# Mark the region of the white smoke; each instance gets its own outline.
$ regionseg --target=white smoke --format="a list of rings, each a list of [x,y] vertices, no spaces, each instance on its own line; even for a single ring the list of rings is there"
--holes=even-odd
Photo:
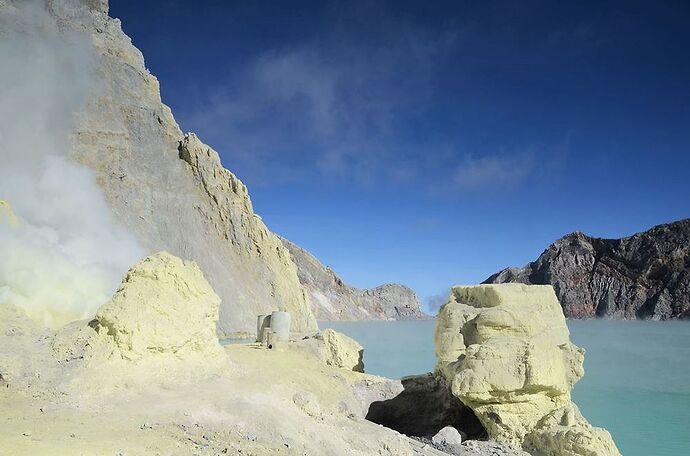
[[[0,214],[0,305],[8,303],[24,308],[31,317],[49,326],[56,327],[70,321],[92,316],[97,308],[109,298],[126,270],[142,253],[133,237],[114,223],[109,209],[92,173],[68,158],[74,115],[84,104],[91,91],[97,89],[93,76],[95,54],[88,35],[61,31],[42,3],[24,0],[7,5],[0,1],[0,197],[11,204],[19,220],[16,224]]]

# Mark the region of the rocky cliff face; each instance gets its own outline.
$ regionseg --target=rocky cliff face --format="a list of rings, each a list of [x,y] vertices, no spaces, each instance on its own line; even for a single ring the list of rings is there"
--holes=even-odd
[[[300,332],[315,331],[317,327],[306,295],[298,280],[297,271],[286,248],[253,211],[246,187],[231,173],[222,167],[217,153],[193,135],[183,135],[168,107],[161,102],[158,81],[146,69],[143,57],[123,32],[119,20],[108,17],[108,5],[106,0],[45,0],[46,8],[60,30],[86,36],[93,46],[95,57],[92,78],[94,87],[83,108],[77,115],[69,157],[92,170],[116,219],[136,236],[144,250],[149,253],[165,250],[184,259],[196,261],[222,301],[219,327],[226,333],[251,332],[255,325],[255,315],[280,308],[292,312],[293,330]],[[19,1],[1,0],[0,14],[11,16]]]
[[[393,319],[398,320],[428,318],[425,314],[421,312],[419,299],[412,290],[405,286],[397,284],[387,284],[371,289],[359,289],[346,285],[334,271],[324,265],[307,251],[285,239],[281,240],[290,253],[293,260],[297,266],[299,280],[309,294],[313,312],[318,320],[375,320],[380,319],[389,320]]]
[[[690,317],[690,218],[676,222],[657,226],[647,231],[623,239],[603,239],[590,237],[580,232],[569,234],[548,247],[537,260],[522,268],[508,268],[488,278],[484,283],[497,283],[516,282],[528,284],[552,284],[567,316],[576,318],[599,317],[669,319]]]

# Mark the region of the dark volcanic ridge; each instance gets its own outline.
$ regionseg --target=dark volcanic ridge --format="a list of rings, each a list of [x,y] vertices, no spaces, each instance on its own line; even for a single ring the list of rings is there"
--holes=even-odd
[[[619,239],[605,239],[592,237],[580,232],[571,233],[553,243],[534,261],[522,268],[507,268],[490,277],[482,283],[501,283],[516,282],[528,284],[552,284],[566,316],[573,318],[606,317],[626,319],[663,319],[690,318],[690,219],[684,219],[673,223],[658,225],[647,231]]]

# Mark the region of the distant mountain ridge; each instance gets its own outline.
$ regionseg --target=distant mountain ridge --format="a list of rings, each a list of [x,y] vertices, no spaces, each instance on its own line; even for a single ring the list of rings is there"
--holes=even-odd
[[[528,284],[553,284],[566,316],[574,318],[607,317],[630,319],[665,319],[690,318],[690,218],[656,226],[649,230],[619,239],[604,239],[592,237],[580,232],[571,233],[551,244],[536,260],[521,268],[507,268],[489,277],[484,283],[501,283],[516,282]]]
[[[396,284],[387,284],[371,289],[360,289],[349,286],[330,268],[322,264],[319,260],[306,250],[285,239],[281,238],[284,245],[290,253],[292,259],[296,266],[299,280],[309,295],[312,311],[315,317],[320,320],[405,320],[431,318],[420,310],[420,302],[414,291],[404,285]]]

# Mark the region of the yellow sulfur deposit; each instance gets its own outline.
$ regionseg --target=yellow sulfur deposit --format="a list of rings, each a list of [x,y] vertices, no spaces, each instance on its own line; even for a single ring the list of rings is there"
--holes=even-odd
[[[95,319],[98,331],[112,338],[124,358],[134,360],[153,355],[168,354],[181,359],[191,355],[202,354],[206,357],[220,354],[220,347],[216,333],[220,299],[206,280],[196,263],[184,261],[166,252],[161,252],[141,260],[128,271],[113,298],[98,309]]]
[[[449,300],[441,309],[438,318],[435,338],[438,373],[444,376],[451,385],[452,393],[473,410],[491,437],[497,441],[549,456],[568,456],[583,455],[616,456],[620,454],[608,432],[604,429],[592,427],[580,413],[570,396],[571,387],[583,376],[584,351],[570,342],[569,333],[562,310],[552,287],[516,284],[453,286]]]
[[[325,357],[326,364],[359,372],[364,372],[363,359],[363,347],[355,340],[343,334],[337,332],[331,329],[326,329],[315,337],[324,341]]]

